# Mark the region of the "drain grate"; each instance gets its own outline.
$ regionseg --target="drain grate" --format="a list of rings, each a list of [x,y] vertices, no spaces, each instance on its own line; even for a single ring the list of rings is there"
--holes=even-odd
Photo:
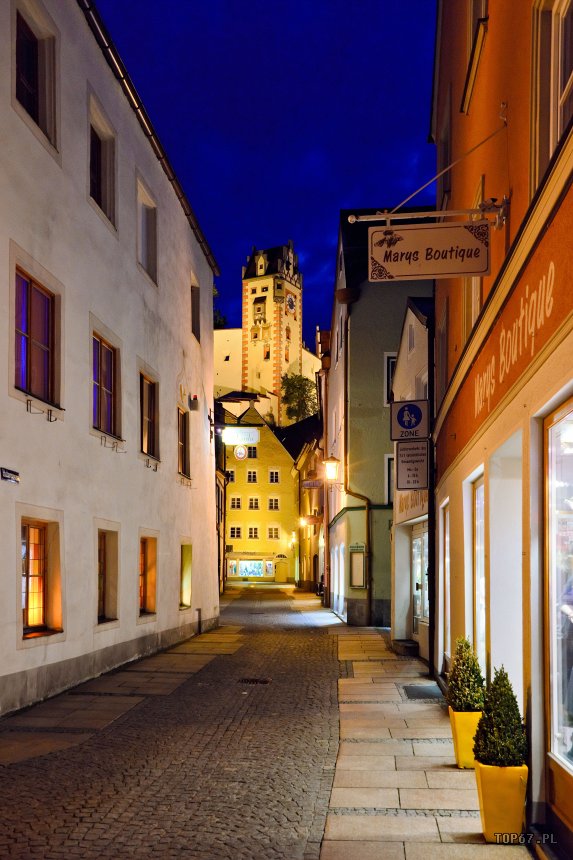
[[[442,698],[442,692],[437,684],[426,684],[422,685],[404,685],[403,689],[408,699],[421,700],[427,699],[438,700]]]
[[[241,684],[258,685],[263,685],[270,684],[273,680],[270,678],[241,678],[237,683]]]

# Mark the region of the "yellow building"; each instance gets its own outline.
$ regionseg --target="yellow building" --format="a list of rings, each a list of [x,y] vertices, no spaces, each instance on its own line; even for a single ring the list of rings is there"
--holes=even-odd
[[[228,581],[239,580],[294,582],[298,580],[298,474],[294,468],[293,458],[255,408],[251,406],[238,419],[226,412],[223,440],[225,444],[226,468],[228,480],[226,498],[226,552]]]

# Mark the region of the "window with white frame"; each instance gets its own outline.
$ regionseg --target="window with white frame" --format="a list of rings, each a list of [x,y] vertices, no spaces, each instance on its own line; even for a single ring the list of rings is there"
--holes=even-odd
[[[257,474],[256,470],[248,470],[247,473],[247,483],[257,483]]]
[[[269,483],[274,484],[278,484],[279,482],[279,470],[269,470]]]
[[[247,455],[249,459],[256,459],[257,457],[257,447],[255,446],[247,446]]]
[[[16,271],[15,307],[15,387],[26,393],[48,403],[56,403],[59,382],[56,370],[58,365],[58,344],[57,337],[58,327],[56,297],[43,286],[22,271]]]
[[[277,540],[279,539],[279,527],[277,526],[269,526],[268,529],[268,539]]]
[[[268,510],[273,510],[278,511],[279,509],[279,498],[277,497],[270,497],[268,500]]]
[[[241,531],[241,526],[231,526],[230,529],[230,538],[239,539],[241,538],[242,530]]]
[[[138,230],[138,244],[137,249],[138,261],[153,281],[157,282],[157,208],[155,202],[140,180],[137,181],[137,208]]]
[[[60,537],[59,522],[40,520],[22,517],[20,526],[21,542],[21,551],[19,555],[21,567],[21,597],[23,632],[23,638],[33,638],[63,630],[62,615],[60,561]]]
[[[118,542],[118,532],[106,529],[98,529],[97,534],[97,592],[98,596],[97,617],[98,625],[117,619],[118,605],[118,573],[119,565]]]
[[[259,498],[257,497],[249,497],[249,510],[259,510]]]
[[[232,496],[230,500],[230,509],[232,510],[236,510],[241,509],[241,497],[237,496]]]
[[[533,78],[535,82],[533,127],[536,137],[534,141],[535,157],[532,193],[538,184],[557,146],[573,115],[573,0],[534,0],[534,73]]]
[[[139,616],[154,614],[156,610],[156,587],[157,565],[157,539],[149,536],[144,536],[140,538],[139,560]]]
[[[116,144],[114,131],[94,97],[92,95],[89,106],[89,193],[91,198],[106,216],[111,223],[115,223],[115,160]]]
[[[258,526],[249,526],[248,531],[248,538],[251,539],[258,539],[259,537],[259,530]]]
[[[56,147],[56,28],[40,5],[34,6],[28,4],[25,10],[19,8],[16,14],[15,67],[15,94],[16,102],[41,131],[52,145]]]

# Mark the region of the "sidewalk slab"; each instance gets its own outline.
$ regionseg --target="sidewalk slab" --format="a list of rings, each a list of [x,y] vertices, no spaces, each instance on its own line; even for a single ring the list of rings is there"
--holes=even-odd
[[[413,755],[412,743],[408,741],[398,740],[383,740],[379,742],[357,742],[341,741],[339,748],[339,755],[350,756],[371,756],[373,761],[380,756]]]
[[[339,754],[336,765],[336,769],[349,770],[362,770],[366,771],[389,770],[396,770],[396,758],[392,755],[380,755],[375,757],[375,761],[371,756],[348,756]],[[415,757],[411,756],[411,760],[414,761]]]
[[[426,773],[422,771],[403,771],[389,770],[385,771],[375,770],[364,771],[360,770],[347,770],[337,767],[335,772],[334,787],[339,788],[424,788],[428,786]]]
[[[396,808],[400,807],[400,802],[398,789],[394,788],[364,787],[349,787],[341,788],[337,787],[332,789],[329,806],[332,808],[340,807],[347,808]]]
[[[431,860],[502,860],[518,860],[518,858],[531,858],[531,854],[524,846],[482,845],[462,845],[442,844],[431,847]],[[405,860],[428,860],[428,854],[421,845],[405,845]]]
[[[428,789],[400,789],[400,807],[406,809],[466,810],[479,810],[479,803],[476,789],[463,789],[459,788],[447,789],[426,788]]]
[[[403,815],[356,815],[352,814],[344,815],[328,814],[325,832],[325,840],[332,840],[398,842],[416,842],[439,843],[440,839],[438,828],[434,817],[418,817]],[[426,860],[431,851],[426,848]]]
[[[399,842],[391,842],[387,843],[360,841],[324,841],[321,848],[320,860],[405,860],[404,845]]]

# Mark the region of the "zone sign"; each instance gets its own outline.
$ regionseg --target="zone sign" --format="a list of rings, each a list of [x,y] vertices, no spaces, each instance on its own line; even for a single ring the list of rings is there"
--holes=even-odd
[[[429,434],[428,405],[428,400],[417,400],[413,401],[400,401],[391,403],[391,441],[401,441],[409,439],[427,439]]]

